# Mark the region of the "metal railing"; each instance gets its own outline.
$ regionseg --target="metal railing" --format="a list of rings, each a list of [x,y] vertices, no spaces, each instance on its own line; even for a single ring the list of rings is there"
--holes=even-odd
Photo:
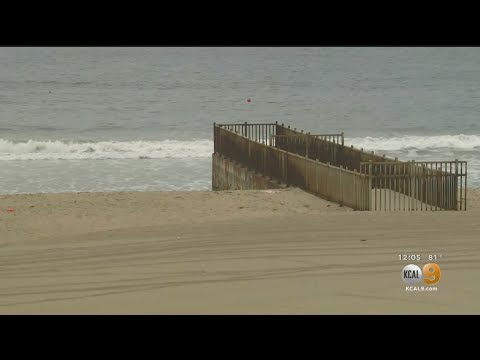
[[[312,135],[296,131],[277,123],[257,124],[239,123],[241,124],[214,124],[214,151],[240,163],[247,167],[273,179],[301,188],[328,200],[349,206],[358,210],[466,210],[467,165],[465,161],[419,162],[403,162],[365,152],[343,144],[343,134]]]
[[[214,140],[216,152],[242,164],[251,169],[289,185],[298,187],[328,200],[334,201],[358,210],[368,210],[369,203],[368,192],[368,179],[365,175],[327,164],[298,155],[268,144],[252,140],[220,125],[214,125]]]
[[[279,123],[262,123],[248,124],[246,121],[245,123],[223,124],[213,124],[215,125],[233,132],[254,141],[274,146],[272,138],[276,131],[276,127]]]
[[[276,146],[287,150],[287,143],[289,151],[314,159],[318,159],[324,163],[328,162],[334,166],[338,167],[342,166],[347,169],[360,171],[360,163],[371,160],[375,162],[396,161],[385,156],[376,155],[373,151],[369,152],[363,151],[363,148],[359,149],[352,147],[344,146],[344,133],[337,134],[313,135],[292,129],[290,127],[286,127],[283,125],[277,125],[276,136],[288,135],[289,136],[298,136],[297,145],[292,144],[291,141],[285,140],[282,142],[277,141]],[[308,151],[305,150],[305,141],[308,141]]]
[[[361,163],[361,173],[367,175],[370,180],[370,188],[372,192],[371,210],[411,210],[415,211],[434,210],[466,210],[467,172],[467,161],[456,161],[402,162],[367,162]]]

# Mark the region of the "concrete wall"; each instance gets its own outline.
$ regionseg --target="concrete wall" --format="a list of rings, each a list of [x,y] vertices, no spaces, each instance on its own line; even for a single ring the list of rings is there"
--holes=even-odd
[[[212,156],[212,190],[252,190],[275,189],[285,188],[286,184],[281,184],[274,180],[248,169],[239,163],[229,159],[219,154],[215,153]]]

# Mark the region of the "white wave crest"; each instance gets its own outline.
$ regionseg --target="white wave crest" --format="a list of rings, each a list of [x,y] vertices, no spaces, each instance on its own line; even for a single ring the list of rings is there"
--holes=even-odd
[[[443,148],[464,149],[480,149],[480,135],[465,135],[462,134],[458,135],[421,136],[403,136],[387,138],[383,137],[365,137],[345,138],[345,145],[352,145],[358,148],[363,148],[366,150],[381,150],[426,149],[439,149]]]
[[[0,160],[48,160],[65,159],[69,160],[86,159],[128,159],[137,158],[141,159],[158,158],[200,158],[212,156],[213,148],[213,142],[207,139],[203,140],[182,141],[178,140],[150,141],[125,141],[83,142],[54,140],[50,141],[39,141],[31,140],[24,142],[15,142],[8,140],[0,139]]]

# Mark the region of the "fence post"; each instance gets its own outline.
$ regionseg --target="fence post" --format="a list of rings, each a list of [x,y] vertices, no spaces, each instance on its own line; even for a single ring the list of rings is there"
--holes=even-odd
[[[251,142],[247,141],[247,155],[248,153],[247,160],[247,166],[253,168],[254,168],[253,163],[254,162],[249,159],[252,159],[251,150]]]
[[[354,172],[353,183],[354,198],[349,200],[353,200],[354,204],[354,208],[355,210],[359,210],[359,196],[360,194],[358,190],[358,178],[356,172],[357,172],[355,168],[353,171]]]
[[[217,145],[216,128],[216,124],[214,121],[213,126],[213,130],[214,146],[214,153],[218,152],[217,151]]]
[[[344,133],[342,130],[341,137],[342,146],[344,146]]]
[[[411,184],[411,188],[413,188],[413,195],[411,190],[410,192],[411,208],[410,210],[416,209],[417,201],[416,196],[416,175],[415,160],[412,160],[411,163],[410,174]],[[413,177],[412,175],[413,172]]]
[[[305,136],[306,152],[305,151],[305,155],[307,159],[309,154],[308,152],[309,138],[310,133],[307,133]]]
[[[288,149],[285,153],[285,183],[288,184],[288,153],[289,155]]]
[[[371,205],[372,198],[371,194],[372,186],[372,160],[369,160],[368,175],[368,191],[367,196],[369,207],[368,205],[368,210],[371,210],[372,206]],[[375,202],[376,200],[376,188],[375,190]]]
[[[344,199],[343,182],[343,167],[341,164],[340,169],[339,175],[340,191],[341,196],[340,203],[343,207],[344,203]]]
[[[330,200],[330,193],[329,180],[330,166],[330,162],[327,162],[327,174],[325,183],[326,185],[326,194],[327,200],[331,201]]]
[[[465,177],[464,175],[465,181],[465,196],[464,209],[466,212],[467,208],[467,162],[465,162]]]
[[[308,191],[308,174],[307,170],[308,162],[308,144],[309,134],[308,132],[305,136],[306,151],[305,158],[305,187]]]
[[[333,154],[333,159],[332,161],[334,166],[336,166],[336,155],[337,149],[336,142],[337,141],[333,140],[333,149],[332,156]]]
[[[454,191],[453,189],[454,194],[454,198],[455,210],[458,210],[458,171],[458,159],[455,159],[455,170],[454,187]]]
[[[263,165],[263,176],[267,176],[267,170],[266,172],[267,166],[267,149],[266,144],[263,148],[264,151],[263,152],[264,158]],[[271,174],[268,174],[268,176],[271,176]]]
[[[280,163],[280,171],[282,182],[286,183],[285,175],[284,164],[284,160],[283,155],[280,155],[280,149],[281,148],[277,147],[278,151],[278,160]]]
[[[222,132],[223,128],[222,127],[218,127],[217,130],[217,149],[220,154],[222,151],[223,145],[223,141]]]

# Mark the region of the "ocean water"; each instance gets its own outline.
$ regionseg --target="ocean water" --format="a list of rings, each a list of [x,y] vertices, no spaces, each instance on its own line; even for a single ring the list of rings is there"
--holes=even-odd
[[[82,48],[0,47],[0,193],[5,194],[42,192],[191,190],[210,190],[211,184],[212,122],[280,122],[314,133],[345,132],[345,143],[405,160],[468,160],[468,186],[480,186],[480,48],[277,48],[220,48],[137,48]]]

